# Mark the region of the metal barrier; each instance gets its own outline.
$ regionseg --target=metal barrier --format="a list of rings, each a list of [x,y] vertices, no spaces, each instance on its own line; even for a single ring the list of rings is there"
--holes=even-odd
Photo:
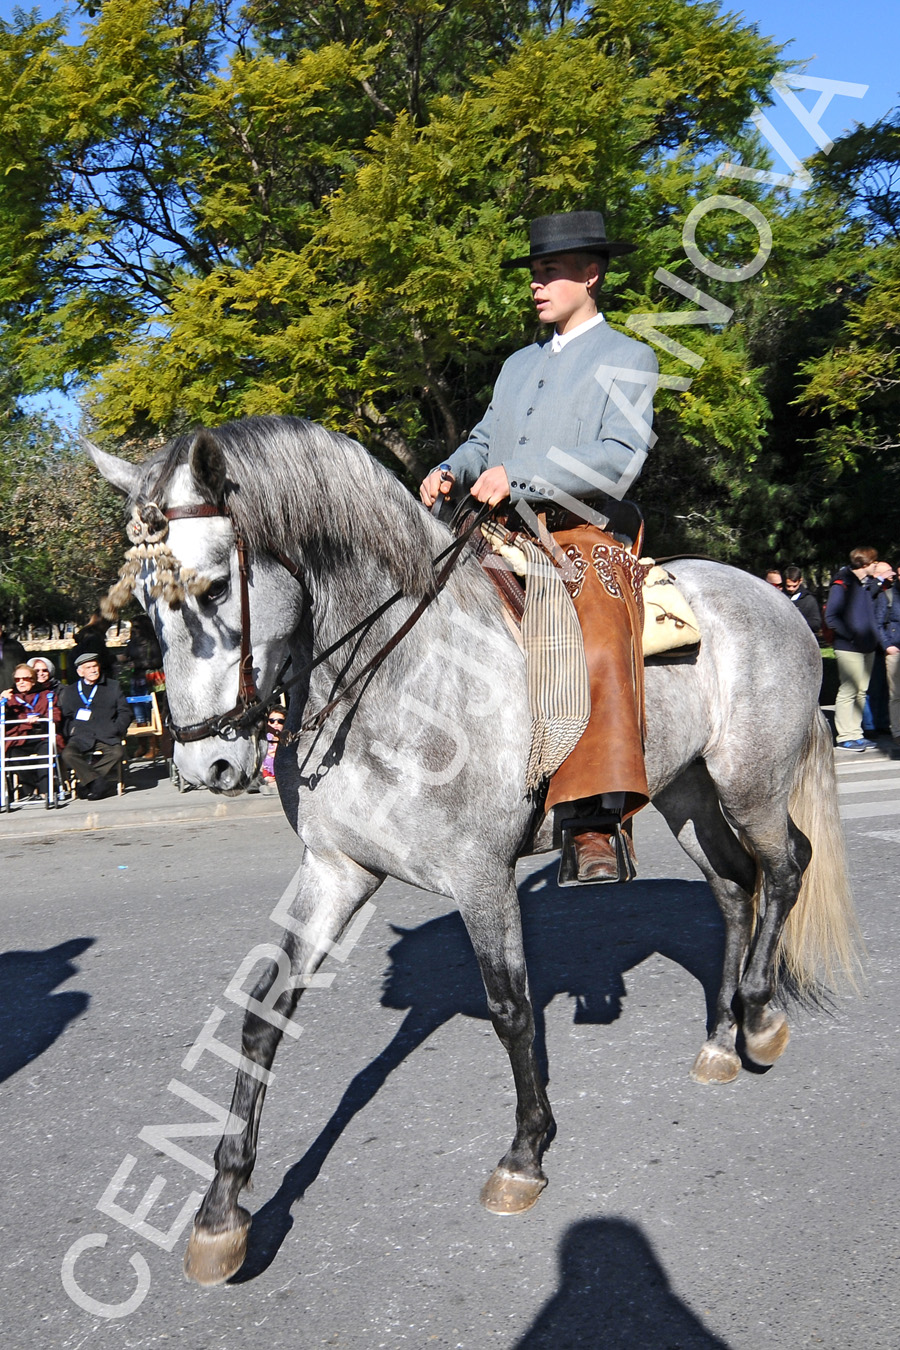
[[[8,699],[0,699],[0,811],[9,812],[12,802],[8,779],[23,774],[46,774],[46,808],[51,809],[55,806],[62,787],[58,763],[56,729],[53,719],[53,693],[48,691],[48,717],[6,719]],[[24,746],[14,748],[12,752],[7,748],[7,737],[14,729],[17,735],[24,729]]]

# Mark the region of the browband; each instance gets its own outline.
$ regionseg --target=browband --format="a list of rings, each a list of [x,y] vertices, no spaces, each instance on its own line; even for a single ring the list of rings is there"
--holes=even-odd
[[[211,503],[168,508],[164,510],[163,514],[167,520],[189,519],[207,517],[224,517],[228,514],[219,506]]]

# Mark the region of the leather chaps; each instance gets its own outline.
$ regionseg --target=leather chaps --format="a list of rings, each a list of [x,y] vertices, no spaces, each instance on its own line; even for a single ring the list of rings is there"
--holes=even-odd
[[[643,625],[642,581],[646,569],[610,535],[591,525],[583,524],[553,532],[553,539],[569,563],[563,574],[581,625],[590,683],[591,717],[579,741],[549,781],[545,810],[563,803],[585,801],[602,793],[625,792],[624,821],[650,800],[643,758],[644,709],[641,636]]]

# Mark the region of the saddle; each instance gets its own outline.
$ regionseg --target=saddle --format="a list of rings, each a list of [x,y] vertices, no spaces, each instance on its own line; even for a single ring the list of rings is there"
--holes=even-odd
[[[687,656],[696,654],[700,645],[699,625],[690,604],[677,585],[677,575],[651,558],[639,556],[639,550],[618,532],[612,535],[612,540],[638,559],[645,571],[642,584],[643,620],[641,632],[641,649],[644,660],[672,652]],[[481,526],[481,536],[473,544],[476,555],[498,592],[511,618],[520,626],[525,605],[525,581],[528,570],[528,559],[522,545],[526,537],[519,531],[511,531],[492,521]],[[643,527],[641,523],[641,534],[637,541],[638,546],[642,541]]]

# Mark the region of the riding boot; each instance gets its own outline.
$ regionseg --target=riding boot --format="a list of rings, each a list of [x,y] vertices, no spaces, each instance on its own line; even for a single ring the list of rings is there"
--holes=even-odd
[[[558,878],[558,885],[593,884],[632,881],[637,875],[630,819],[623,823],[620,812],[606,811],[589,816],[577,816],[564,820],[561,825],[561,837],[562,845]]]

